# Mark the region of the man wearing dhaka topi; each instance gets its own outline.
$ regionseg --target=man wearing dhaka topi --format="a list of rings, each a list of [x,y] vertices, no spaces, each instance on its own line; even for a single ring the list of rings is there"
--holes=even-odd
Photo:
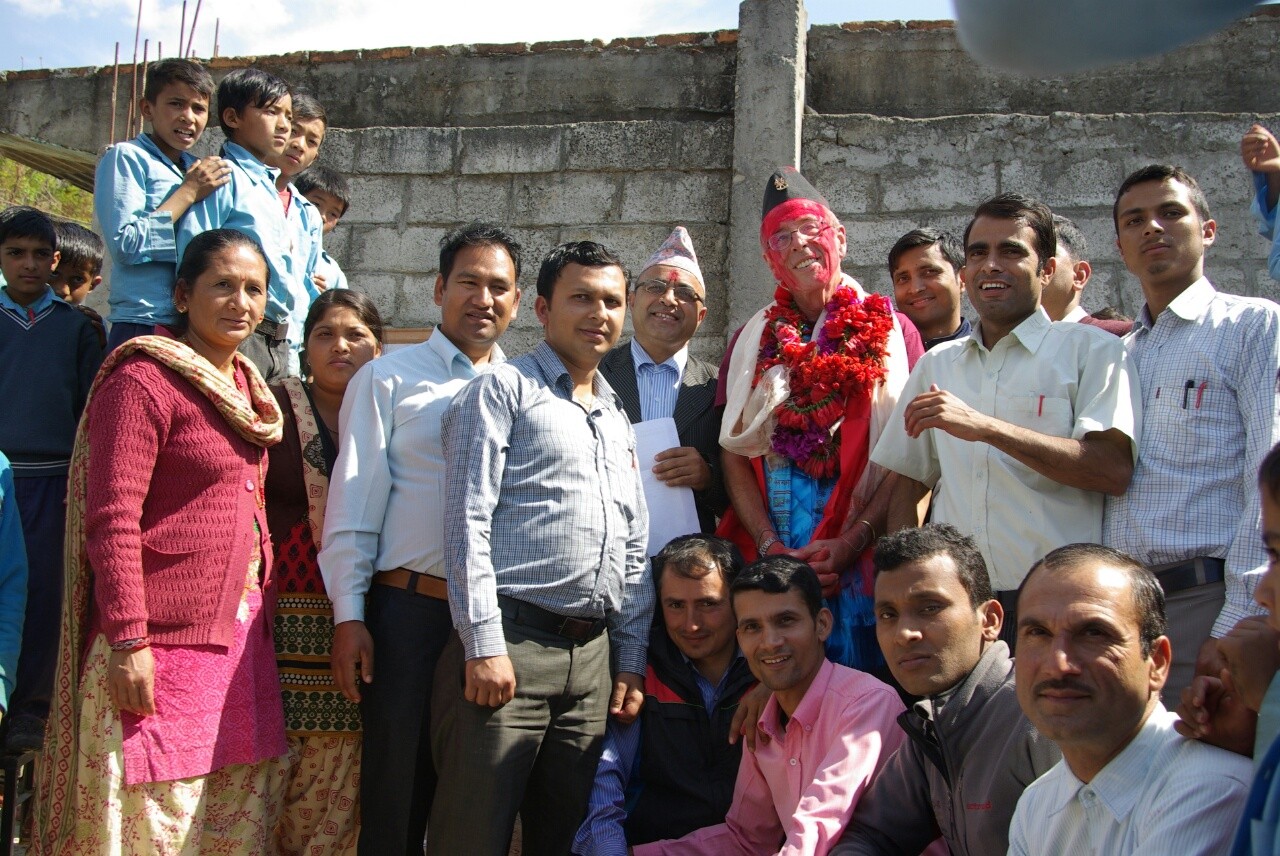
[[[720,374],[725,408],[720,437],[725,482],[732,504],[717,533],[734,541],[748,559],[786,553],[810,564],[818,575],[835,624],[826,644],[829,659],[871,672],[884,664],[876,641],[871,596],[871,548],[877,534],[884,533],[889,487],[885,470],[869,463],[869,452],[887,423],[912,365],[924,350],[917,331],[907,318],[895,312],[886,298],[868,293],[839,267],[847,249],[846,231],[823,196],[795,169],[787,166],[771,175],[765,187],[761,236],[763,256],[778,283],[773,302],[755,314],[732,341]]]

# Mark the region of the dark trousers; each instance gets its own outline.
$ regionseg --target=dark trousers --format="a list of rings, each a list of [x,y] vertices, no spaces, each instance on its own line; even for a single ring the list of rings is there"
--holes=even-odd
[[[155,325],[124,322],[119,322],[111,325],[107,341],[107,353],[113,351],[116,347],[133,338],[154,334]]]
[[[523,856],[565,856],[584,817],[601,751],[611,689],[608,634],[580,646],[554,634],[519,625],[503,617],[503,629],[516,677],[516,698],[497,710],[464,700],[465,654],[459,637],[453,633],[437,669],[433,700],[433,748],[441,781],[428,826],[428,856],[507,856],[516,816],[521,815]]]
[[[289,345],[285,339],[276,337],[276,325],[263,321],[260,326],[246,339],[241,344],[238,350],[253,363],[268,384],[278,383],[288,374],[289,356]],[[377,656],[375,652],[375,669]]]
[[[423,855],[423,840],[437,780],[431,753],[429,722],[431,692],[437,662],[452,630],[448,602],[374,583],[370,588],[366,609],[366,625],[374,642],[374,681],[361,687],[363,731],[360,790],[362,822],[358,850],[367,856]]]
[[[14,493],[23,531],[29,569],[27,599],[20,654],[14,690],[10,699],[9,715],[30,715],[46,720],[48,714],[57,659],[63,583],[63,553],[67,475],[14,478]]]

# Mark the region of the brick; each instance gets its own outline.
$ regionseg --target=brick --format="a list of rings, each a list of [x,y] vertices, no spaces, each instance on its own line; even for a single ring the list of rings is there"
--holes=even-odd
[[[529,52],[529,44],[521,42],[519,43],[495,44],[484,43],[471,46],[472,51],[477,55],[486,56],[495,56],[524,54]]]
[[[414,55],[414,51],[413,47],[403,46],[371,50],[367,50],[363,52],[362,60],[366,61],[377,60],[389,60],[410,58]]]
[[[624,182],[622,217],[623,222],[652,222],[672,225],[686,221],[703,221],[722,222],[727,220],[730,200],[730,181],[727,174],[708,172],[645,172],[627,176]]]
[[[378,174],[436,174],[451,171],[454,163],[454,152],[458,130],[446,128],[368,128],[360,131],[357,160],[359,171]]]
[[[561,129],[557,127],[498,127],[465,129],[462,133],[460,171],[465,174],[490,173],[519,174],[555,171],[560,165]]]
[[[357,61],[361,58],[361,53],[359,50],[351,49],[350,50],[328,51],[313,51],[309,53],[309,61],[314,63],[352,62]]]
[[[737,30],[718,30],[713,35],[714,41],[718,44],[724,45],[737,43],[739,35]]]
[[[695,45],[701,43],[707,34],[687,33],[679,34],[665,34],[659,35],[654,38],[654,42],[660,47],[669,47]]]
[[[612,176],[589,173],[551,173],[543,175],[516,176],[513,180],[512,223],[523,226],[548,226],[605,223],[616,219],[614,215],[615,201],[618,194],[615,180]]]

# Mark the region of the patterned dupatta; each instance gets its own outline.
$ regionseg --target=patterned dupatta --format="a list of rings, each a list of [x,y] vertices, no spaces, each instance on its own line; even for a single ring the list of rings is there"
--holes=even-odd
[[[290,735],[358,734],[362,727],[358,706],[345,698],[335,686],[329,662],[333,623],[332,605],[324,589],[315,558],[321,548],[329,481],[325,466],[320,423],[301,379],[289,376],[283,383],[298,431],[303,480],[307,501],[307,516],[287,532],[276,555],[278,588],[274,625],[277,657],[287,730]]]
[[[145,354],[180,375],[205,395],[232,429],[244,439],[264,449],[281,440],[283,419],[273,396],[251,362],[238,353],[234,355],[235,368],[243,372],[249,384],[249,400],[207,360],[181,341],[161,336],[143,336],[124,343],[107,357],[94,380],[76,434],[69,473],[64,554],[64,590],[53,698],[43,753],[36,768],[33,808],[34,832],[31,854],[61,854],[73,824],[80,725],[80,673],[89,622],[93,575],[88,563],[85,539],[86,491],[90,449],[88,440],[90,404],[102,383],[126,359],[136,353]]]

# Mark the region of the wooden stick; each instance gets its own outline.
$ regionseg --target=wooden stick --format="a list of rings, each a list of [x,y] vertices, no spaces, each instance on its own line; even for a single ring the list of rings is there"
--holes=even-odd
[[[194,36],[202,3],[202,0],[197,0],[196,6],[193,14],[192,23],[187,45],[187,57],[193,56],[194,52]]]
[[[138,91],[138,51],[140,36],[140,23],[142,12],[143,0],[139,0],[137,19],[135,29],[135,38],[131,82],[131,94],[126,125],[126,133],[131,135],[134,124],[134,111],[137,105]]]
[[[186,54],[186,50],[184,46],[184,42],[186,29],[186,22],[187,0],[183,0],[181,18],[179,38],[178,49],[178,58],[185,58]]]
[[[220,21],[220,17],[215,19],[215,32],[213,52],[213,57],[219,57],[219,41]]]
[[[113,145],[117,142],[116,135],[116,120],[118,89],[119,67],[119,51],[120,45],[118,41],[115,44],[115,57],[113,65],[113,77],[111,95],[111,111],[110,134],[109,144]]]
[[[149,38],[144,41],[142,65],[145,75],[145,70],[147,66],[149,50]],[[144,121],[139,107],[137,119],[137,126],[135,131],[133,131],[133,137],[141,133]],[[144,79],[144,96],[145,94],[145,77]]]

